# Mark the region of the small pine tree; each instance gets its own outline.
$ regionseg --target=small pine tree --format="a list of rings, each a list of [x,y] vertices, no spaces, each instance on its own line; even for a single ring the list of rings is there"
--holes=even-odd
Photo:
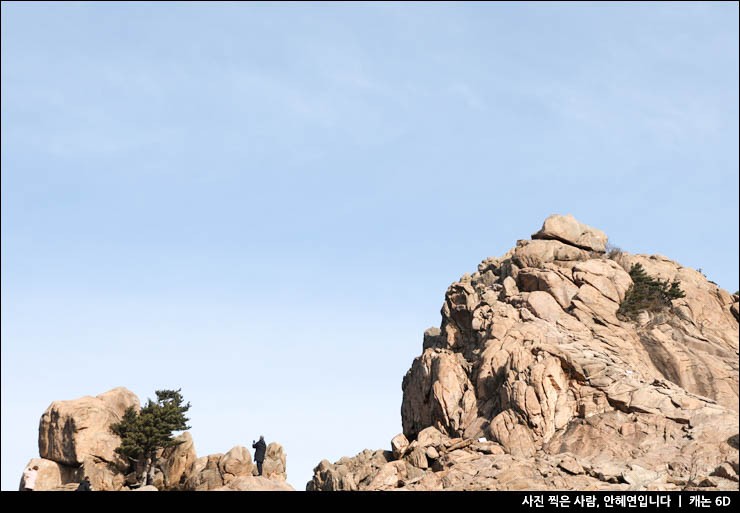
[[[629,273],[633,283],[629,288],[617,312],[618,315],[626,318],[634,319],[640,311],[657,312],[671,306],[671,300],[685,297],[685,293],[681,290],[679,281],[662,280],[649,276],[641,264],[637,263],[632,265]]]
[[[157,401],[148,400],[147,404],[137,413],[133,407],[127,409],[121,421],[111,426],[111,431],[121,438],[121,444],[115,451],[136,463],[146,457],[143,483],[151,484],[153,476],[157,450],[163,448],[177,445],[182,442],[173,439],[173,432],[191,429],[187,424],[189,419],[184,416],[189,409],[191,403],[183,404],[181,389],[176,390],[156,390]]]
[[[611,260],[615,260],[624,253],[621,248],[610,243],[607,243],[605,249],[606,253],[606,257]]]

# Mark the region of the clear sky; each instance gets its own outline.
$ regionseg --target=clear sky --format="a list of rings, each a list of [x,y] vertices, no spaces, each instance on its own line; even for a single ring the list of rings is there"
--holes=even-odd
[[[698,269],[731,293],[738,289],[738,3],[513,4],[509,3],[2,3],[2,489],[16,489],[24,463],[37,454],[37,421],[50,401],[97,394],[124,385],[144,399],[160,388],[179,388],[191,402],[192,431],[199,456],[249,444],[261,434],[286,446],[289,482],[303,490],[315,464],[371,448],[386,448],[400,430],[401,379],[421,347],[423,329],[438,324],[445,288],[488,256],[498,256],[538,229],[549,213],[568,213],[606,232],[614,244],[632,253],[659,253]]]

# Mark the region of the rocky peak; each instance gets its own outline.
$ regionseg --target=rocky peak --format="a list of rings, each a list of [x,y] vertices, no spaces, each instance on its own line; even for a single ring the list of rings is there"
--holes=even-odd
[[[662,256],[632,255],[618,250],[605,255],[607,235],[569,216],[550,215],[540,230],[500,257],[484,259],[475,271],[449,286],[445,296],[440,327],[425,330],[422,353],[413,362],[402,383],[403,397],[401,411],[403,434],[393,439],[392,451],[372,453],[357,472],[357,460],[334,465],[324,464],[310,485],[314,489],[335,489],[331,483],[354,483],[360,489],[372,489],[381,482],[399,487],[507,489],[525,484],[532,489],[635,486],[668,489],[695,484],[700,474],[719,486],[737,487],[738,435],[738,300],[696,272]],[[686,297],[673,300],[668,311],[641,313],[636,322],[620,319],[616,312],[633,282],[628,270],[637,262],[656,279],[679,281]],[[431,427],[445,438],[429,452],[419,440]],[[480,439],[496,446],[492,453],[455,445],[459,441]],[[471,471],[469,463],[492,479],[470,484],[459,476]],[[502,469],[520,469],[513,484],[502,479]],[[388,480],[376,477],[385,472]]]

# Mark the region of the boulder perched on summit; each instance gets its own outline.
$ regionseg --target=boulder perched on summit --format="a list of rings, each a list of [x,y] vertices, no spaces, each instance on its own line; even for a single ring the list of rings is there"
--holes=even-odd
[[[550,216],[531,241],[523,240],[501,257],[484,259],[473,274],[466,274],[446,290],[440,327],[426,330],[422,350],[403,379],[401,413],[403,433],[392,438],[389,450],[363,451],[354,457],[318,464],[308,488],[315,490],[426,490],[545,489],[672,490],[697,488],[738,489],[738,322],[735,310],[739,300],[696,271],[660,255],[634,255],[619,251],[604,254],[607,235],[568,216]],[[639,263],[651,277],[678,283],[685,294],[660,311],[643,311],[633,320],[616,315],[632,284],[630,268]]]
[[[578,221],[570,214],[564,215],[559,215],[555,214],[548,217],[544,222],[542,227],[539,231],[532,235],[532,239],[557,240],[589,251],[604,252],[607,244],[607,236],[603,231],[593,228]]]

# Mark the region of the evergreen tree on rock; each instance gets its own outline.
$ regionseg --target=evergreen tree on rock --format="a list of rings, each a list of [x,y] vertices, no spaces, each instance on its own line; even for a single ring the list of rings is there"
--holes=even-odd
[[[135,463],[145,460],[144,471],[141,484],[151,484],[154,476],[156,454],[158,450],[180,444],[182,442],[173,438],[173,432],[191,429],[187,424],[189,419],[184,415],[190,409],[190,403],[183,404],[181,389],[176,390],[156,390],[157,401],[148,400],[147,404],[137,413],[133,406],[127,409],[121,421],[111,426],[111,431],[121,438],[121,444],[115,451]]]

